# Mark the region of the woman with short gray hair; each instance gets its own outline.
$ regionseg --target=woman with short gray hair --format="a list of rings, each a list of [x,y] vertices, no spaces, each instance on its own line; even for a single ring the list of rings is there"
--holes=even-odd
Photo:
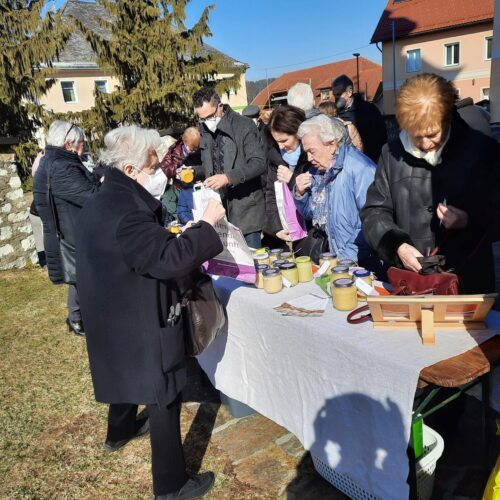
[[[84,148],[85,136],[83,130],[73,123],[57,120],[50,125],[47,135],[45,153],[34,176],[33,195],[36,208],[43,222],[44,240],[44,246],[47,262],[49,277],[54,284],[64,284],[65,280],[58,237],[56,227],[56,218],[59,225],[59,231],[68,245],[74,246],[77,231],[76,218],[80,210],[89,197],[99,189],[100,181],[86,169],[81,160]],[[76,284],[69,284],[68,295],[68,316],[66,322],[70,331],[80,336],[85,336],[80,310]],[[54,213],[50,206],[47,185],[49,181],[54,203]]]
[[[302,123],[299,128],[298,135],[313,167],[307,172],[297,176],[294,194],[296,206],[305,219],[312,220],[313,225],[327,233],[330,250],[340,257],[352,259],[360,265],[375,272],[379,270],[380,263],[375,254],[365,241],[361,229],[359,213],[365,202],[367,189],[373,180],[376,166],[371,160],[352,146],[339,144],[343,135],[342,125],[338,124],[325,115],[318,115]]]
[[[214,475],[208,472],[189,478],[186,471],[180,428],[181,391],[186,382],[186,363],[184,337],[183,299],[178,280],[185,279],[198,270],[204,262],[214,257],[224,249],[214,226],[226,214],[221,204],[212,200],[198,223],[187,225],[177,238],[163,227],[164,214],[161,202],[152,197],[156,172],[161,171],[156,150],[160,138],[156,131],[128,125],[107,133],[101,159],[109,166],[103,186],[81,211],[77,241],[77,273],[83,318],[86,326],[88,353],[96,401],[109,404],[107,432],[104,449],[113,453],[132,440],[150,432],[152,455],[153,491],[156,499],[189,499],[202,497],[214,484]],[[148,416],[138,416],[137,411],[140,404],[146,405]]]

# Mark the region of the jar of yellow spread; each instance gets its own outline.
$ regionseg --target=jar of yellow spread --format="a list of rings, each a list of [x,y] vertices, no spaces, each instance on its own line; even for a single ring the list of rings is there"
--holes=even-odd
[[[261,264],[265,264],[269,265],[270,264],[269,260],[269,256],[268,253],[254,253],[253,256],[254,264],[257,265]]]
[[[339,259],[338,261],[338,265],[343,266],[345,266],[349,268],[355,266],[356,264],[356,262],[351,259],[345,258],[343,259]]]
[[[354,271],[353,272],[353,279],[355,280],[358,278],[362,279],[365,282],[369,285],[372,286],[373,282],[373,277],[371,273],[365,269],[358,269]],[[358,289],[357,292],[358,296],[358,300],[361,301],[366,302],[366,298],[367,296],[364,292]]]
[[[256,277],[255,286],[260,289],[264,288],[263,277],[263,272],[269,268],[270,267],[266,264],[259,264],[255,266],[256,270]]]
[[[281,254],[281,259],[290,261],[291,262],[295,261],[294,260],[293,252],[289,251],[282,251]]]
[[[263,271],[263,286],[265,291],[270,294],[277,293],[281,291],[283,286],[282,281],[280,270],[275,268],[271,268]]]
[[[271,264],[275,261],[280,259],[282,257],[280,257],[283,250],[282,248],[274,248],[269,251],[269,259]]]
[[[341,278],[350,278],[348,267],[339,265],[332,268],[330,274],[330,282],[333,284],[334,281]]]
[[[279,268],[280,266],[281,265],[288,262],[288,261],[283,259],[279,259],[272,262],[271,263],[271,267]]]
[[[170,233],[175,234],[180,234],[181,232],[181,225],[178,223],[174,222],[170,224],[169,224],[167,228]]]
[[[295,259],[298,270],[299,278],[299,282],[310,282],[313,278],[313,273],[311,259],[309,256],[302,256]]]
[[[357,306],[358,301],[357,294],[357,289],[352,279],[346,278],[335,279],[333,283],[332,295],[334,307],[338,310],[345,311],[349,311],[355,309]]]
[[[296,286],[299,281],[299,275],[296,263],[291,262],[287,262],[280,265],[279,268],[282,276],[288,280],[291,284],[291,286]]]
[[[335,253],[331,252],[325,252],[320,254],[319,255],[319,264],[320,268],[324,263],[324,262],[328,262],[329,266],[323,274],[325,274],[329,273],[330,269],[336,266],[338,261],[337,256]]]

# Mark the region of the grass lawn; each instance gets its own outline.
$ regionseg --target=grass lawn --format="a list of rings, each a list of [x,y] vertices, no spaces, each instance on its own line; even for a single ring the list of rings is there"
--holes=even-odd
[[[152,498],[149,438],[136,440],[117,453],[108,454],[101,448],[105,437],[107,406],[95,403],[92,387],[84,339],[68,332],[65,323],[67,286],[55,286],[50,283],[45,270],[32,268],[19,271],[5,271],[0,274],[0,395],[0,498]],[[231,475],[224,472],[226,457],[211,445],[203,461],[202,470],[214,470],[218,476],[212,498],[242,498],[241,490],[230,493],[226,485]],[[183,408],[183,434],[187,433],[195,411],[188,406]]]

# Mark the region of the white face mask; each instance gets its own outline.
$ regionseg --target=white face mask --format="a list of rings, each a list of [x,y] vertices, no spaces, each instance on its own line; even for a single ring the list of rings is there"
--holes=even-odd
[[[168,180],[161,168],[157,168],[153,173],[149,174],[141,170],[141,173],[147,176],[146,181],[143,187],[154,197],[159,200],[163,194],[165,190]]]
[[[204,121],[204,123],[208,130],[213,133],[215,132],[219,123],[221,119],[221,117],[212,117],[214,118],[210,118]]]

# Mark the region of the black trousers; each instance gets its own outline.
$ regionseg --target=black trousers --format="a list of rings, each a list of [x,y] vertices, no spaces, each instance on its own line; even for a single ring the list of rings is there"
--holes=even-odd
[[[180,428],[180,420],[181,400],[178,398],[166,408],[161,408],[156,405],[146,405],[149,415],[151,448],[152,452],[152,466],[153,490],[155,495],[164,495],[178,490],[187,482],[188,478],[185,468],[185,463]],[[111,404],[109,407],[107,440],[116,441],[133,437],[137,431],[136,420],[138,406],[130,404]]]

